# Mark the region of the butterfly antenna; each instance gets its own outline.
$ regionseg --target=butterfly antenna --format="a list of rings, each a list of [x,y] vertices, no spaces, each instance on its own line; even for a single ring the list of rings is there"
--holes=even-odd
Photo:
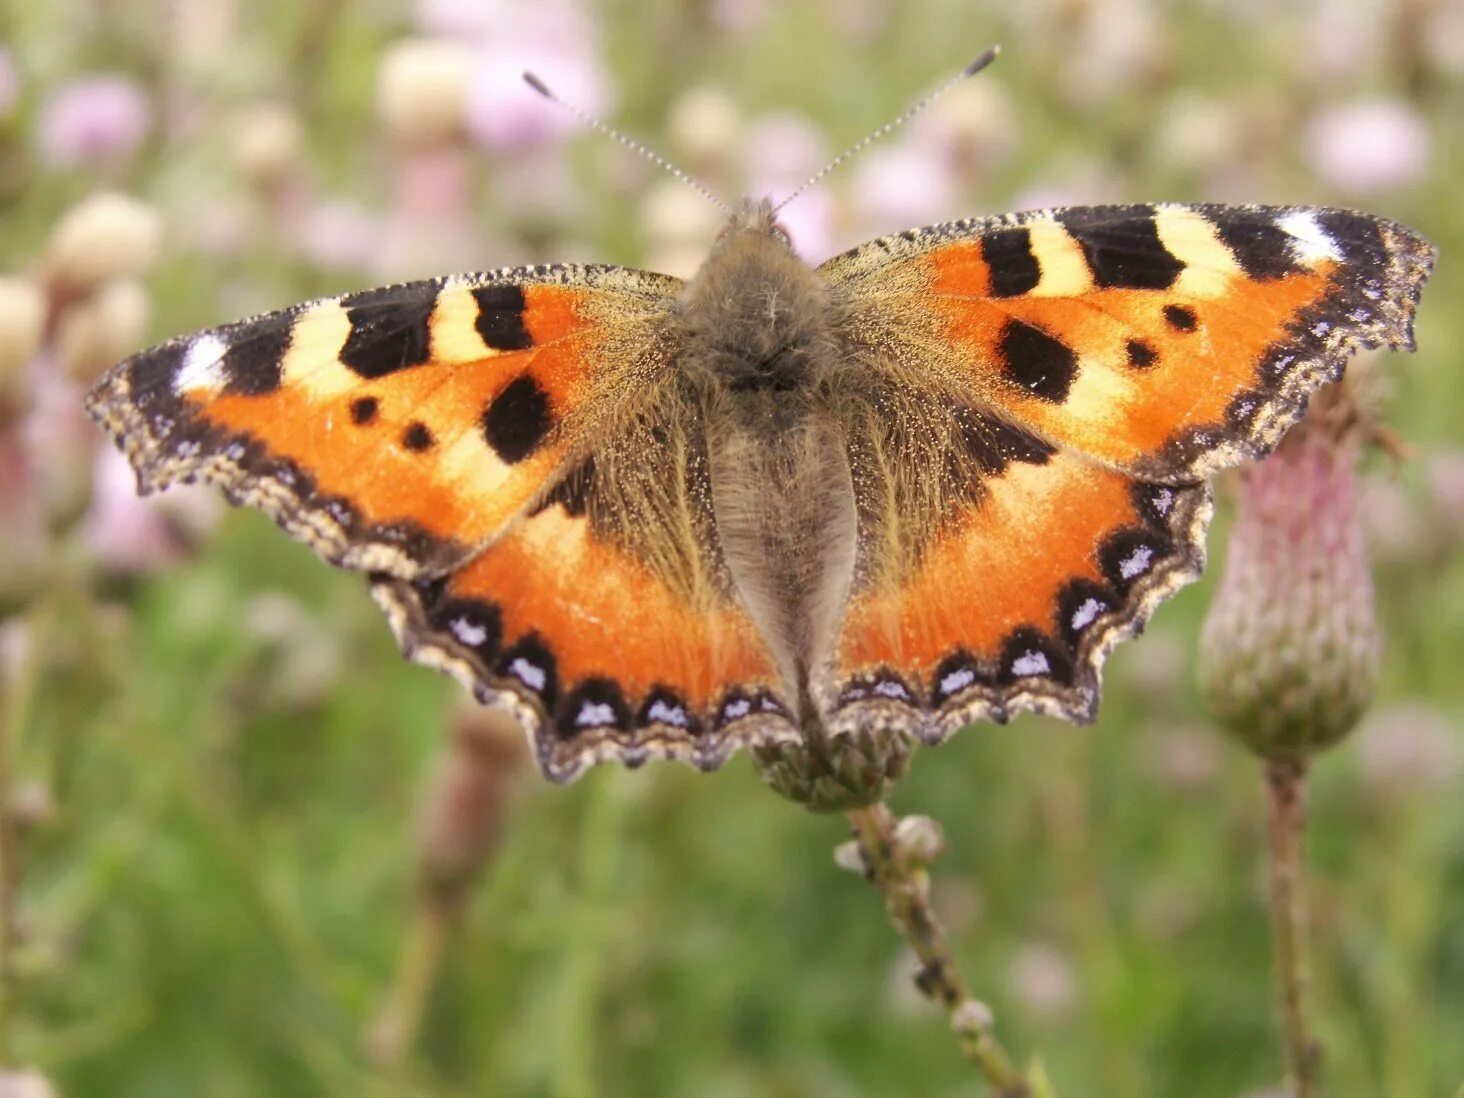
[[[581,108],[559,97],[536,74],[526,71],[522,75],[528,85],[545,98],[566,110],[591,128],[609,137],[659,166],[730,215],[734,210],[702,184],[643,144],[627,136]]]
[[[951,88],[990,65],[999,55],[1000,47],[994,44],[957,74],[935,89],[919,99],[897,117],[869,134],[837,156],[819,171],[774,207],[776,213],[849,159],[871,144],[903,125]]]

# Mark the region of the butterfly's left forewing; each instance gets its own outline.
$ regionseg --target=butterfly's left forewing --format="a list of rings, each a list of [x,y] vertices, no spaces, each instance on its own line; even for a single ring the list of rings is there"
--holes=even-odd
[[[1101,660],[1117,639],[1138,629],[1160,599],[1200,573],[1208,503],[1205,475],[1273,448],[1317,386],[1340,375],[1345,359],[1360,347],[1412,348],[1412,316],[1433,255],[1426,242],[1396,223],[1344,210],[1168,205],[1078,208],[955,223],[879,240],[825,263],[851,352],[866,369],[874,410],[850,437],[861,518],[859,569],[823,695],[834,725],[889,719],[940,738],[971,719],[1033,708],[1080,720],[1095,713]]]

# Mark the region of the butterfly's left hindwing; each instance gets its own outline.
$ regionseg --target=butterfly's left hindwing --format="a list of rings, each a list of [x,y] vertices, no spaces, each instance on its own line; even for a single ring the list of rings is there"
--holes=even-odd
[[[868,414],[849,431],[860,517],[858,572],[820,699],[835,728],[884,721],[939,739],[971,719],[1034,709],[1080,721],[1096,711],[1101,662],[1115,641],[1139,628],[1158,601],[1200,573],[1209,503],[1202,477],[1273,448],[1317,386],[1340,376],[1346,358],[1361,347],[1412,348],[1412,317],[1434,253],[1426,242],[1396,223],[1338,209],[1166,205],[1066,209],[950,224],[875,241],[825,264],[850,351],[867,372]]]

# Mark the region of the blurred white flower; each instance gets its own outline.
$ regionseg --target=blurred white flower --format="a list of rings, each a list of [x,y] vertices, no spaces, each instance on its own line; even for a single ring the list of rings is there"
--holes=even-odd
[[[68,168],[125,161],[134,154],[150,128],[150,108],[144,92],[135,81],[115,75],[98,75],[77,80],[54,93],[41,107],[35,131],[38,152],[43,163],[52,168]]]
[[[1350,193],[1365,194],[1416,183],[1428,169],[1432,144],[1426,122],[1416,109],[1401,99],[1377,98],[1326,107],[1317,113],[1306,126],[1304,146],[1309,166],[1330,185]]]
[[[1052,944],[1040,942],[1028,942],[1018,947],[1013,956],[1009,978],[1012,995],[1033,1015],[1043,1019],[1057,1019],[1069,1014],[1077,994],[1076,980],[1070,960],[1064,952]]]

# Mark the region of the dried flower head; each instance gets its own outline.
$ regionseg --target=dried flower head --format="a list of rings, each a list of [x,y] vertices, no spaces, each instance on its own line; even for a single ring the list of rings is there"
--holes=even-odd
[[[56,92],[41,108],[36,129],[36,139],[41,160],[49,167],[64,168],[123,162],[133,156],[150,128],[150,109],[146,96],[140,86],[130,79],[113,75],[98,75],[75,81]]]
[[[761,776],[780,794],[817,812],[843,811],[880,802],[907,772],[913,744],[899,732],[884,728],[870,728],[831,737],[814,728],[799,742],[766,745],[752,748],[753,763]]]

